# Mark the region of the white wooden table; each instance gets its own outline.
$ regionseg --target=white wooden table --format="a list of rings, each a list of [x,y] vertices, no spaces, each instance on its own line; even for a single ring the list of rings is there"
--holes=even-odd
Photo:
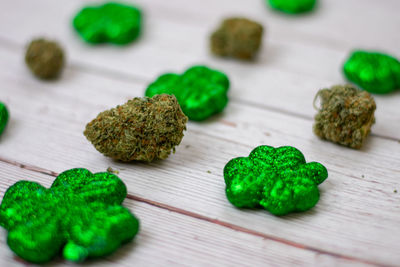
[[[119,266],[246,266],[288,265],[321,266],[356,265],[400,265],[400,192],[400,156],[400,91],[386,96],[375,96],[378,107],[372,133],[362,150],[353,150],[320,140],[312,132],[314,110],[311,102],[318,89],[345,82],[341,72],[342,63],[352,49],[359,48],[381,50],[400,58],[400,0],[322,0],[315,13],[302,16],[286,16],[270,11],[262,0],[134,0],[145,12],[144,33],[140,40],[126,47],[102,46],[90,47],[80,40],[70,25],[72,17],[88,0],[2,0],[0,4],[0,100],[8,105],[12,118],[0,141],[0,195],[19,179],[33,180],[49,186],[59,172],[76,167],[88,168],[93,172],[105,171],[109,166],[120,171],[119,177],[126,183],[130,195],[123,204],[140,218],[142,228],[134,242],[125,246],[108,258],[87,263],[94,266],[113,264]],[[160,74],[169,71],[180,72],[191,65],[200,63],[225,71],[231,79],[230,101],[224,113],[204,123],[189,122],[187,132],[176,153],[164,161],[149,164],[139,163],[126,164],[110,160],[98,153],[82,134],[85,125],[100,112],[136,96],[143,96],[146,86]],[[247,155],[256,146],[262,144],[275,146],[292,145],[301,150],[308,161],[319,161],[329,169],[329,178],[320,186],[321,198],[317,206],[308,212],[276,217],[263,210],[253,211],[236,209],[225,199],[222,170],[227,161],[234,157]],[[261,22],[266,28],[263,50],[254,64],[212,57],[208,49],[208,37],[223,18],[232,15],[247,16]],[[31,39],[41,36],[59,40],[67,52],[67,66],[61,78],[53,82],[39,81],[30,74],[23,62],[25,46]],[[26,265],[8,249],[2,230],[0,244],[0,266]],[[57,265],[71,264],[59,259],[52,262]]]

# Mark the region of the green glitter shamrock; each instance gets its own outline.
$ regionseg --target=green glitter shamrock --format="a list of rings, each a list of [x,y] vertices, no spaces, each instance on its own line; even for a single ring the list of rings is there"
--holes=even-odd
[[[294,147],[286,146],[276,148],[269,146],[259,146],[252,151],[248,157],[240,157],[230,160],[226,165],[224,169],[224,175],[226,186],[226,195],[229,201],[235,206],[241,208],[258,208],[262,207],[275,215],[284,215],[291,212],[300,211],[305,211],[315,206],[319,199],[319,195],[318,185],[322,183],[327,177],[328,173],[325,167],[321,164],[316,162],[306,163],[305,159],[302,153]]]
[[[381,53],[364,51],[359,50],[353,52],[343,66],[344,73],[348,80],[353,82],[365,90],[371,93],[383,94],[388,93],[400,88],[400,62],[392,56]]]
[[[9,114],[7,109],[4,103],[0,102],[0,135],[2,134],[8,122]]]
[[[315,0],[267,0],[272,8],[290,14],[295,14],[307,12],[312,10],[315,6],[317,1]]]
[[[137,234],[139,227],[139,222],[129,211],[121,205],[127,194],[126,185],[115,175],[107,172],[93,174],[85,169],[78,168],[66,171],[60,174],[48,190],[36,182],[20,181],[16,183],[7,190],[0,206],[0,225],[8,231],[7,244],[16,254],[25,260],[36,263],[43,263],[52,259],[62,249],[64,258],[73,261],[81,261],[86,258],[99,257],[112,253],[122,244],[129,241]]]
[[[84,8],[77,14],[73,20],[73,25],[74,27],[80,35],[86,42],[95,44],[108,42],[121,45],[129,43],[134,40],[140,35],[141,21],[141,13],[139,9],[135,7],[118,3],[109,2],[99,6],[89,6]]]
[[[146,90],[145,94],[148,98],[158,94],[173,94],[177,99],[185,115],[189,117],[190,120],[201,121],[206,119],[213,115],[222,111],[227,104],[228,100],[227,94],[230,83],[228,77],[223,73],[219,71],[211,69],[205,66],[193,66],[187,70],[181,75],[172,73],[168,73],[160,76],[156,81],[150,84]]]

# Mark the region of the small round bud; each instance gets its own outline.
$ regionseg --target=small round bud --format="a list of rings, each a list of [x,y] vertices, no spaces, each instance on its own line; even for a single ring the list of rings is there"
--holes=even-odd
[[[25,57],[25,61],[27,65],[33,74],[37,77],[41,79],[52,79],[57,77],[60,73],[64,65],[64,53],[62,49],[56,42],[52,41],[48,41],[44,39],[36,39],[31,42],[28,47]]]
[[[220,27],[211,35],[210,46],[212,52],[216,55],[221,56],[232,57],[247,60],[253,59],[261,47],[263,31],[263,26],[257,22],[244,18],[229,18],[224,20]]]

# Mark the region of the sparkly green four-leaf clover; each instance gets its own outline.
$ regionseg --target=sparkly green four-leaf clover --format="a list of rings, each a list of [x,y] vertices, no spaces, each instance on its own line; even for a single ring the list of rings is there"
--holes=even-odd
[[[73,20],[73,25],[74,27],[80,35],[86,42],[95,44],[107,42],[117,44],[127,44],[134,40],[140,35],[141,25],[141,12],[138,8],[128,5],[110,2],[99,6],[89,6],[84,8],[77,14]]]
[[[302,13],[310,11],[315,7],[317,0],[265,0],[268,1],[271,7],[282,12],[290,14],[295,14]]]
[[[145,93],[148,98],[158,94],[173,94],[177,99],[185,115],[189,117],[190,120],[199,121],[204,120],[213,115],[222,111],[228,103],[227,93],[229,88],[230,83],[228,77],[223,73],[219,71],[211,69],[205,66],[193,66],[180,75],[179,74],[169,73],[161,75],[157,80],[149,85]]]
[[[286,146],[276,148],[269,146],[259,146],[252,151],[248,157],[241,157],[233,159],[227,163],[224,169],[224,175],[226,186],[226,195],[229,201],[235,206],[241,208],[263,208],[276,215],[283,215],[291,212],[300,211],[305,211],[315,206],[318,201],[320,196],[318,186],[327,178],[328,174],[326,168],[321,164],[316,162],[306,163],[305,159],[302,153],[294,147]]]
[[[378,52],[374,52],[359,50],[352,52],[343,67],[344,73],[348,80],[355,83],[363,89],[371,93],[383,94],[388,93],[400,88],[400,62],[395,58],[389,55]]]
[[[9,116],[9,114],[5,104],[1,102],[0,103],[0,135],[2,134],[8,122]]]
[[[86,258],[99,257],[112,253],[122,244],[129,241],[137,234],[139,227],[139,222],[129,211],[121,205],[127,194],[126,186],[116,175],[108,173],[100,173],[92,174],[89,170],[76,168],[66,171],[60,174],[48,190],[36,182],[20,181],[16,183],[7,190],[0,206],[0,225],[8,231],[7,243],[16,254],[25,260],[36,263],[41,263],[49,261],[62,250],[64,258],[73,261],[81,261]]]

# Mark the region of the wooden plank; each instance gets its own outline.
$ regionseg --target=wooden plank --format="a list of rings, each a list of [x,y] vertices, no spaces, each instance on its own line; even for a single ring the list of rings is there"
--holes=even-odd
[[[314,252],[282,244],[274,241],[237,231],[215,224],[196,219],[126,198],[124,203],[141,221],[141,230],[134,242],[123,247],[114,254],[104,259],[91,262],[87,265],[102,266],[107,266],[111,263],[117,266],[163,266],[167,265],[182,266],[202,266],[206,265],[219,266],[259,266],[267,264],[272,265],[289,265],[293,264],[306,266],[326,264],[334,264],[347,265],[354,264],[354,262],[326,255],[318,255]],[[31,171],[0,162],[0,197],[2,198],[6,189],[20,179],[38,182],[47,187],[51,185],[54,177]],[[6,232],[3,230],[0,236],[0,266],[24,266],[25,264],[15,257],[6,244]],[[59,259],[56,266],[71,265]]]
[[[384,4],[373,1],[352,0],[348,1],[324,1],[317,12],[312,16],[306,16],[296,19],[274,13],[265,8],[262,1],[255,1],[244,9],[242,3],[223,0],[215,4],[209,0],[205,2],[197,1],[186,3],[180,0],[169,1],[168,4],[158,0],[144,1],[134,1],[146,10],[146,31],[140,41],[125,48],[105,46],[96,47],[84,45],[69,26],[73,15],[82,5],[82,1],[68,1],[61,11],[57,2],[39,0],[31,3],[20,0],[16,0],[6,5],[7,13],[0,18],[0,35],[4,41],[9,40],[21,45],[35,36],[45,35],[59,39],[66,44],[71,64],[100,69],[103,75],[113,71],[149,83],[161,73],[168,71],[178,72],[195,63],[204,63],[227,72],[232,81],[231,97],[233,101],[246,105],[259,105],[269,109],[276,109],[311,119],[315,112],[312,105],[313,97],[319,89],[345,82],[340,69],[350,50],[357,48],[379,49],[400,57],[399,45],[400,38],[396,30],[400,25],[399,17],[393,14],[398,6],[398,2],[386,0]],[[239,12],[254,17],[268,25],[268,29],[264,47],[258,61],[254,64],[218,59],[208,53],[208,36],[222,16]],[[397,104],[400,100],[400,92],[387,96],[375,96],[378,107],[376,114],[377,120],[372,132],[377,135],[400,140],[400,118],[397,114]],[[19,26],[18,22],[30,17],[30,22]],[[17,28],[11,28],[6,25],[17,25]],[[49,10],[47,14],[42,14],[42,10]],[[343,25],[351,24],[343,31]],[[213,5],[212,9],[202,7]],[[190,50],[181,48],[190,46]],[[27,8],[21,9],[22,4]],[[47,21],[53,22],[50,26]]]
[[[387,264],[398,262],[399,213],[398,194],[392,193],[398,184],[398,142],[372,137],[365,150],[356,151],[318,140],[311,132],[311,121],[261,109],[239,106],[231,103],[223,116],[202,124],[190,123],[182,143],[175,154],[165,161],[148,164],[136,163],[128,164],[118,163],[103,157],[86,141],[82,134],[85,124],[101,110],[123,102],[143,89],[131,81],[121,81],[78,71],[73,68],[66,71],[62,82],[44,83],[29,78],[23,65],[14,60],[0,60],[0,68],[4,70],[0,76],[13,119],[2,140],[1,158],[15,159],[59,172],[69,168],[83,166],[95,171],[103,171],[109,166],[120,170],[131,194],[230,223],[268,235],[299,243],[328,252],[333,252]],[[230,158],[247,155],[254,146],[265,143],[272,145],[294,145],[303,151],[308,161],[317,160],[328,166],[330,177],[321,187],[322,199],[312,211],[302,214],[293,214],[280,219],[262,211],[239,211],[229,204],[224,195],[224,185],[221,173],[224,165]],[[0,50],[0,58],[13,57],[10,53]]]
[[[147,27],[159,26],[160,22],[169,23],[179,23],[179,28],[192,27],[212,29],[223,17],[236,15],[248,16],[266,24],[273,39],[321,47],[327,47],[334,50],[350,49],[361,46],[378,49],[386,49],[393,53],[399,53],[398,48],[400,37],[392,34],[398,29],[400,20],[397,15],[398,1],[394,0],[383,0],[379,2],[371,0],[329,0],[321,1],[316,12],[300,16],[289,16],[270,10],[263,1],[253,0],[247,2],[223,0],[216,2],[211,0],[191,1],[171,0],[167,2],[160,0],[126,0],[129,2],[142,8],[145,16],[145,22]],[[69,38],[74,35],[68,26],[74,14],[83,6],[89,3],[97,4],[97,0],[79,0],[65,1],[63,10],[59,10],[59,5],[51,1],[41,0],[33,3],[29,1],[16,0],[2,4],[3,10],[12,12],[4,12],[1,18],[1,32],[9,34],[10,38],[18,42],[36,33],[51,33],[64,38]],[[177,31],[167,32],[169,36],[176,37],[180,29],[173,29]],[[145,38],[153,35],[153,31],[145,30]],[[9,27],[10,23],[18,24],[18,29]],[[180,41],[190,42],[190,37]],[[46,7],[46,12],[43,11],[42,7]],[[51,12],[58,9],[59,13]],[[50,21],[54,23],[46,23]]]
[[[3,96],[12,111],[12,120],[0,144],[0,156],[3,160],[14,159],[57,171],[78,166],[84,166],[101,172],[110,165],[120,170],[132,194],[148,203],[184,213],[195,212],[190,215],[203,220],[222,222],[226,228],[233,225],[244,232],[304,245],[308,249],[319,249],[329,265],[341,264],[330,259],[329,253],[348,255],[384,264],[398,264],[399,210],[398,195],[392,191],[398,187],[399,159],[398,142],[372,137],[362,151],[354,151],[318,140],[311,132],[312,99],[317,89],[344,81],[338,69],[351,48],[360,47],[382,49],[399,56],[399,36],[396,31],[399,25],[398,1],[388,0],[379,2],[359,0],[324,1],[315,15],[298,18],[288,18],[268,11],[260,1],[244,6],[240,1],[190,1],[172,0],[168,2],[157,0],[135,1],[146,9],[146,31],[140,42],[123,49],[106,46],[96,48],[85,46],[68,27],[72,14],[87,1],[64,1],[62,11],[58,2],[40,0],[33,2],[17,0],[3,4],[0,25],[1,45],[9,50],[0,50],[0,77]],[[180,71],[194,62],[202,62],[225,70],[232,77],[231,103],[223,115],[203,124],[190,123],[188,131],[176,155],[165,161],[152,164],[122,164],[108,160],[95,151],[81,134],[85,123],[102,110],[121,103],[134,96],[142,95],[146,84],[163,71]],[[233,157],[246,155],[255,146],[264,143],[275,145],[293,144],[301,149],[309,160],[319,160],[327,166],[331,177],[321,186],[322,198],[317,207],[310,212],[277,218],[260,211],[238,211],[227,202],[223,193],[224,186],[221,171],[226,161]],[[234,13],[250,15],[268,25],[266,45],[257,62],[253,65],[216,59],[209,55],[207,49],[207,36],[223,16]],[[70,58],[69,68],[60,82],[42,83],[31,78],[22,63],[22,45],[36,33],[56,37],[66,44]],[[388,97],[378,97],[377,123],[373,129],[374,134],[399,139],[400,119],[397,103],[400,95],[395,94]],[[175,220],[167,221],[166,228],[181,227]],[[287,251],[285,246],[277,249],[279,258]],[[289,251],[288,255],[297,257],[298,251]],[[174,246],[170,246],[165,254],[169,255]],[[147,251],[147,257],[152,257],[153,252]],[[195,260],[203,255],[193,254]],[[276,261],[281,265],[290,263]]]

